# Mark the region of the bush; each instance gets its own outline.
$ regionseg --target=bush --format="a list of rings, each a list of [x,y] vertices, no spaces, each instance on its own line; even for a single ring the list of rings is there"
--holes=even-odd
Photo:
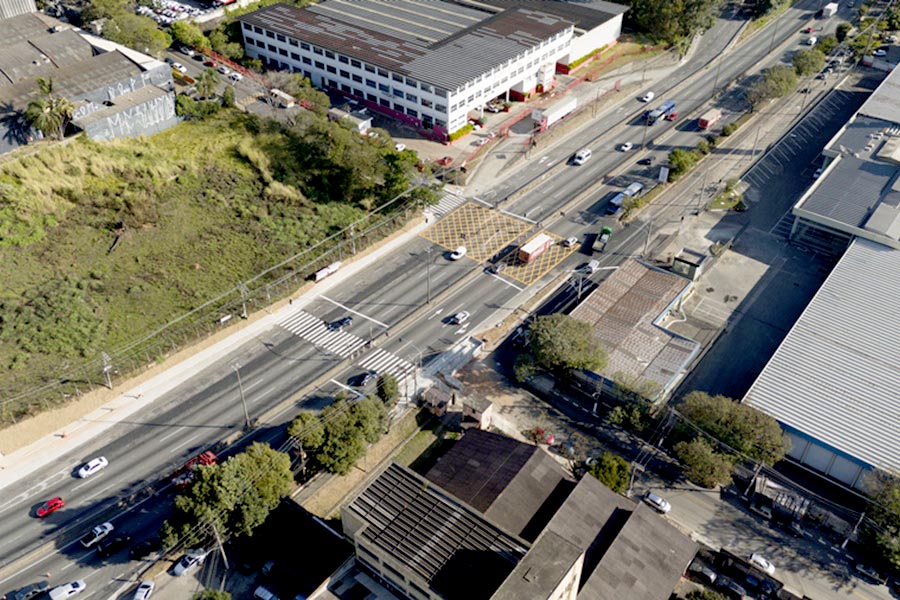
[[[602,483],[612,490],[621,494],[626,490],[630,475],[630,466],[628,462],[622,458],[606,450],[590,467],[588,472]]]
[[[838,25],[836,29],[836,39],[840,44],[844,41],[852,30],[854,28],[850,23],[844,22]]]
[[[670,154],[668,160],[671,166],[671,179],[674,181],[689,171],[701,158],[701,154],[697,151],[690,151],[679,148],[675,148]]]
[[[700,140],[697,145],[697,150],[703,155],[708,155],[711,151],[710,144],[705,140]]]
[[[704,439],[698,437],[691,441],[680,442],[673,447],[678,459],[684,464],[686,477],[704,488],[712,488],[730,481],[733,465],[729,457],[715,452],[711,445]]]
[[[390,374],[384,374],[379,377],[377,387],[377,394],[384,404],[388,406],[393,406],[399,395],[399,386],[395,377]]]
[[[723,126],[722,131],[722,136],[727,137],[731,135],[738,129],[738,125],[734,122],[730,122]]]
[[[448,135],[449,142],[452,142],[472,132],[475,129],[471,123],[467,123],[466,125]]]

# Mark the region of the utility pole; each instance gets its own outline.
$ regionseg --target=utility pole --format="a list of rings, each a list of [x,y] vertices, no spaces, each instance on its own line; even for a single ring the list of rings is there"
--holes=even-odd
[[[225,569],[230,569],[226,554],[224,550],[221,538],[217,529],[214,522],[211,522],[211,524],[217,543],[219,550],[225,564]]]
[[[646,236],[643,254],[643,257],[646,258],[649,250],[649,244],[653,226],[654,215],[651,215],[648,224],[647,236]]]
[[[240,365],[234,364],[232,368],[236,374],[239,387],[241,404],[242,404],[243,410],[245,417],[245,425],[247,429],[250,429],[250,421],[248,411],[246,404],[242,383],[239,371]]]
[[[430,255],[433,247],[429,247],[426,251],[426,276],[427,296],[426,303],[429,304],[431,303],[431,294],[430,271]]]
[[[242,281],[239,285],[239,289],[241,296],[242,308],[241,319],[247,319],[248,315],[246,305],[246,299],[249,293],[245,285]]]
[[[110,389],[112,389],[111,375],[110,374],[113,370],[113,368],[110,356],[106,353],[102,351],[101,356],[103,363],[102,371],[105,377],[107,386]]]
[[[865,516],[865,511],[863,511],[857,521],[854,525],[851,531],[850,531],[841,545],[841,549],[845,549],[850,539],[856,532],[858,528],[862,523]]]

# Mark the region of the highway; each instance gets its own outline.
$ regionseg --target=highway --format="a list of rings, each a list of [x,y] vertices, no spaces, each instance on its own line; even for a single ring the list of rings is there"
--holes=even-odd
[[[138,566],[120,554],[101,566],[93,550],[83,550],[76,540],[94,525],[110,518],[118,530],[141,539],[156,530],[170,507],[172,495],[165,489],[167,476],[188,458],[241,430],[244,419],[238,373],[251,420],[273,409],[331,370],[334,374],[320,388],[289,405],[253,433],[260,439],[277,439],[280,425],[296,413],[297,405],[320,409],[335,391],[346,388],[351,377],[369,369],[400,374],[464,339],[475,326],[515,307],[528,295],[524,283],[483,271],[484,263],[467,258],[451,261],[446,249],[419,237],[361,276],[345,283],[305,307],[298,306],[268,333],[234,349],[229,357],[207,367],[152,406],[56,464],[3,491],[0,502],[0,566],[37,548],[49,550],[0,575],[0,594],[49,576],[54,586],[79,577],[88,580],[87,597],[111,596]],[[531,176],[566,160],[578,147],[591,146],[595,155],[585,166],[572,168],[505,206],[510,213],[546,219],[583,190],[638,159],[639,154],[616,152],[614,146],[647,130],[633,119],[645,106],[635,101],[633,108],[601,116],[588,128],[543,156],[532,158]],[[716,68],[702,71],[673,95],[684,120],[710,96],[714,81],[725,82],[754,65],[759,65],[772,43],[793,45],[816,3],[807,1],[787,11],[774,32],[749,39]],[[602,188],[549,228],[561,238],[597,230],[598,222],[604,222],[602,201],[616,186]],[[611,266],[639,253],[646,234],[638,225],[616,232],[607,252],[601,258],[602,266]],[[658,162],[671,147],[696,145],[699,133],[664,122],[652,127],[654,140],[674,127],[675,132],[654,150]],[[79,465],[97,455],[107,456],[111,466],[85,481],[72,476]],[[587,260],[587,254],[577,251],[532,284],[538,286]],[[41,521],[32,516],[35,507],[52,496],[63,496],[68,506]],[[494,198],[502,198],[525,182],[525,173],[499,185]],[[715,45],[709,44],[683,69],[701,69]],[[349,314],[354,322],[341,332],[329,332],[326,325]],[[472,313],[467,324],[451,326],[446,318],[462,310]],[[147,486],[154,483],[158,495],[143,496]],[[598,131],[605,131],[602,142],[593,142]],[[781,59],[780,53],[767,59],[770,64]],[[657,102],[669,97],[657,91]]]

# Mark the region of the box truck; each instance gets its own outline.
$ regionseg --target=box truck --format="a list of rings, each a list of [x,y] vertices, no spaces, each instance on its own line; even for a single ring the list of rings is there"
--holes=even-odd
[[[520,261],[526,263],[530,263],[552,246],[554,241],[552,237],[542,232],[520,247],[518,255]]]
[[[560,100],[548,107],[540,109],[536,109],[532,111],[532,119],[538,131],[543,131],[573,111],[577,108],[577,98],[573,97],[571,98],[565,98]]]
[[[698,119],[698,124],[699,128],[703,129],[707,129],[711,127],[720,119],[722,115],[720,110],[715,108],[707,111]]]

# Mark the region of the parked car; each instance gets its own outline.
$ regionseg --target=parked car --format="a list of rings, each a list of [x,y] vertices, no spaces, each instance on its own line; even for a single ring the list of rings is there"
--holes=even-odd
[[[174,69],[178,71],[183,74],[187,73],[187,69],[185,66],[178,62],[173,62],[171,66]]]
[[[750,563],[766,573],[770,575],[774,575],[775,571],[775,567],[771,562],[761,555],[756,553],[752,553],[749,559]]]
[[[131,536],[123,535],[118,535],[108,538],[99,543],[97,547],[97,552],[100,557],[107,558],[122,550],[130,544],[132,540]]]
[[[133,600],[147,600],[151,595],[155,587],[154,581],[146,580],[140,582],[139,586],[137,587],[133,596]]]
[[[196,53],[193,49],[187,46],[182,45],[179,49],[180,52],[190,57],[194,57]]]
[[[628,142],[620,145],[619,148],[620,151],[625,152],[629,151],[634,147],[634,143]]]
[[[108,466],[108,460],[102,456],[91,460],[81,467],[78,471],[78,477],[82,478],[86,478],[97,473],[98,472]]]
[[[874,51],[873,54],[874,57],[885,57],[887,54],[887,50],[883,49],[884,48],[879,48]]]
[[[45,502],[37,509],[36,514],[37,518],[43,518],[65,506],[64,500],[60,497],[55,497]]]
[[[406,145],[402,143],[395,143],[395,149],[397,152],[401,152],[405,150],[406,149]]]
[[[457,313],[450,318],[450,324],[459,325],[464,323],[470,318],[470,313],[466,311],[462,311]]]
[[[89,548],[103,539],[111,533],[114,529],[113,524],[106,522],[95,527],[81,538],[81,543],[85,548]]]
[[[86,589],[86,584],[84,580],[78,580],[53,588],[49,593],[50,600],[64,600],[80,593]]]
[[[39,581],[12,592],[6,596],[6,600],[28,600],[49,589],[50,585],[48,581]]]
[[[883,584],[886,582],[886,578],[880,574],[877,570],[870,566],[863,563],[856,563],[854,566],[854,570],[865,579],[878,584]]]
[[[188,550],[184,556],[178,561],[173,570],[173,574],[176,576],[181,576],[192,570],[202,563],[205,559],[207,554],[205,550],[201,549],[196,549],[192,550]]]
[[[744,587],[728,577],[719,576],[716,581],[717,586],[741,598],[748,595]]]
[[[772,518],[772,510],[770,506],[764,505],[751,504],[749,507],[750,511],[755,513],[760,516],[761,516],[768,520]]]
[[[655,93],[652,91],[648,91],[641,99],[642,102],[648,102],[652,101],[655,97]]]
[[[498,274],[504,270],[507,263],[501,262],[490,265],[487,269],[487,271],[492,274]]]
[[[651,492],[644,497],[645,502],[659,512],[663,514],[670,512],[671,508],[670,503],[661,497]]]
[[[451,260],[458,260],[467,255],[467,250],[465,246],[459,246],[455,251],[451,252],[450,257]]]
[[[583,165],[585,163],[590,159],[592,155],[592,150],[585,148],[580,150],[574,155],[573,160],[573,164],[577,166]]]
[[[340,331],[349,326],[352,325],[353,320],[352,316],[348,315],[338,320],[331,322],[328,326],[328,330],[333,331]]]
[[[161,544],[159,538],[150,538],[137,543],[130,548],[129,553],[129,557],[133,560],[139,560],[145,558],[161,548]]]
[[[229,77],[235,82],[239,82],[243,79],[243,75],[236,71],[231,73]]]
[[[258,586],[254,592],[253,597],[256,600],[279,600],[277,596],[272,592],[263,586]]]

